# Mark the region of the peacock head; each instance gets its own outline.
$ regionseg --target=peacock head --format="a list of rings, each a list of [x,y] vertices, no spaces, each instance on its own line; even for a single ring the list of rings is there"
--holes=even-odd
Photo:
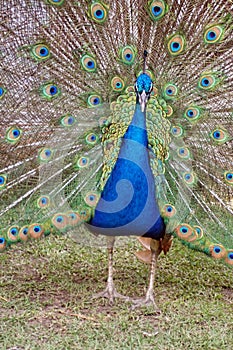
[[[150,76],[145,73],[141,73],[136,80],[135,86],[135,90],[137,98],[137,103],[140,103],[142,113],[143,112],[144,112],[148,99],[149,100],[151,92],[153,88],[153,83],[150,77]]]

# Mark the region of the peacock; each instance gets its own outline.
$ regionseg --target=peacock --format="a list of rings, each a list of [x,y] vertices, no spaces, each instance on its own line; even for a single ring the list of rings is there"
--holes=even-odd
[[[109,257],[107,288],[97,296],[107,297],[111,303],[118,297],[128,299],[117,292],[113,280],[113,250],[115,242],[122,244],[129,238],[137,238],[145,249],[135,253],[139,260],[150,264],[149,286],[145,297],[133,301],[135,306],[154,304],[154,280],[158,257],[162,251],[166,254],[171,247],[173,237],[180,239],[188,248],[203,252],[233,268],[233,62],[232,58],[233,36],[232,0],[79,0],[3,0],[1,4],[0,67],[0,125],[1,162],[0,173],[0,251],[51,234],[70,234],[77,242],[91,246],[107,246]]]

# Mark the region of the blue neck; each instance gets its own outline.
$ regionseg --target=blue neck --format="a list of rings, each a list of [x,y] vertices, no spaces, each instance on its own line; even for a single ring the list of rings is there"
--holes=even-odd
[[[139,103],[137,103],[135,107],[135,110],[133,118],[130,124],[141,128],[146,130],[146,114],[145,110],[144,112],[141,111],[141,107]]]
[[[141,104],[137,103],[135,109],[134,115],[132,120],[123,138],[124,139],[130,139],[138,142],[146,147],[148,146],[147,132],[146,127],[146,120],[145,111],[143,112],[142,113],[140,105]]]

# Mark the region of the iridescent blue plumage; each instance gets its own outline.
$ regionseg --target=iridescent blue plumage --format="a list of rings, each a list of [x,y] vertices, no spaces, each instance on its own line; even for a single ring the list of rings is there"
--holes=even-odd
[[[133,118],[123,138],[121,148],[113,170],[101,194],[101,197],[96,207],[94,215],[90,223],[96,232],[108,235],[143,235],[157,239],[163,237],[165,232],[165,227],[163,219],[161,218],[158,206],[156,202],[156,194],[154,181],[154,177],[151,170],[148,149],[148,142],[146,126],[146,118],[145,111],[142,113],[139,101],[139,97],[140,93],[146,92],[147,99],[153,86],[149,76],[145,74],[141,74],[138,78],[135,87],[137,94],[137,101]]]

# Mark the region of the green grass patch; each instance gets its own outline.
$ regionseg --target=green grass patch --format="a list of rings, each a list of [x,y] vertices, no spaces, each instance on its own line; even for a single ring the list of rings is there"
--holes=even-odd
[[[157,303],[161,310],[161,314],[157,314],[150,309],[131,309],[131,303],[117,300],[114,306],[109,306],[107,300],[92,298],[93,293],[101,291],[105,286],[107,275],[107,256],[105,250],[79,246],[67,237],[52,237],[36,242],[17,246],[0,256],[1,263],[0,316],[0,350],[10,349],[25,350],[107,349],[112,350],[157,350],[207,349],[216,350],[232,350],[233,336],[233,274],[231,269],[209,258],[201,253],[190,250],[176,240],[168,256],[161,255],[155,281],[155,293]],[[127,246],[115,249],[115,285],[120,293],[133,297],[138,297],[145,294],[148,278],[148,267],[137,260],[133,253],[139,246],[137,242],[132,240]]]

